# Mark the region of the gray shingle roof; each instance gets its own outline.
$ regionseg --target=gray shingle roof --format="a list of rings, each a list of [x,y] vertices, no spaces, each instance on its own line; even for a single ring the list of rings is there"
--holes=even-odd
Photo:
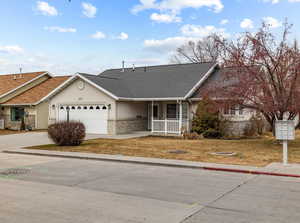
[[[98,76],[86,74],[80,74],[84,77],[118,97],[125,98],[183,98],[199,81],[214,65],[214,63],[199,63],[197,64],[187,64],[167,65],[146,67],[139,67],[134,70],[127,68],[123,73],[121,69],[113,69],[105,71]]]
[[[226,67],[228,68],[219,68],[215,70],[203,84],[191,97],[191,98],[196,99],[203,97],[204,94],[210,91],[211,93],[213,90],[213,95],[215,96],[222,97],[224,93],[221,89],[224,88],[231,86],[234,84],[238,84],[240,82],[236,79],[233,78],[236,76],[231,76],[230,74],[234,72],[239,72],[239,70],[234,68],[230,68]]]

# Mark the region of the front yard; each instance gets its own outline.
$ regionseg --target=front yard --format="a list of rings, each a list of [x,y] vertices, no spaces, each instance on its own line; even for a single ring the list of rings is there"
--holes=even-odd
[[[108,154],[143,157],[149,157],[169,159],[174,159],[205,162],[210,162],[228,164],[233,164],[259,166],[263,166],[273,162],[281,162],[282,158],[282,145],[277,142],[269,133],[260,139],[230,140],[211,140],[207,139],[195,140],[185,140],[173,138],[155,137],[146,137],[142,138],[118,140],[112,139],[100,139],[85,141],[81,146],[75,147],[60,147],[53,145],[30,147],[30,149],[55,150],[60,151],[83,152],[103,154]],[[300,131],[297,131],[297,139],[289,143],[289,161],[295,163],[300,163]],[[213,155],[214,152],[235,152],[236,155],[228,157]],[[175,150],[187,151],[187,153],[181,154],[171,153],[169,152]]]
[[[10,130],[3,129],[3,131],[1,128],[0,133],[0,135],[5,135],[18,134],[26,132],[24,131]]]

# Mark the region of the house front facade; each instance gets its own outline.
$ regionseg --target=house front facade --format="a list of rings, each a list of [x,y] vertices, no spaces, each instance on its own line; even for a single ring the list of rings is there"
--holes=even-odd
[[[47,129],[49,124],[69,120],[80,121],[85,124],[87,133],[100,134],[124,134],[139,131],[150,131],[154,134],[181,134],[185,131],[190,132],[192,125],[192,119],[196,113],[199,101],[202,100],[202,92],[210,82],[219,82],[223,72],[216,63],[199,63],[197,64],[181,64],[107,70],[98,75],[78,73],[70,77],[66,76],[54,77],[49,72],[41,72],[0,76],[0,83],[7,83],[0,87],[0,127],[19,130],[23,119],[27,129]],[[233,130],[240,133],[254,113],[245,109],[232,109],[224,112],[224,115],[233,121]]]
[[[47,129],[48,125],[48,119],[49,107],[47,99],[47,95],[70,77],[54,77],[48,72],[43,72],[23,73],[3,75],[0,75],[0,127],[3,129],[21,130],[22,121],[24,122],[25,128],[30,130],[39,129]]]
[[[49,124],[60,121],[71,120],[80,121],[84,123],[86,127],[87,133],[104,134],[122,134],[137,131],[150,131],[154,134],[180,134],[184,131],[190,131],[191,127],[191,122],[196,112],[198,103],[201,98],[198,93],[202,87],[211,76],[218,74],[219,68],[217,64],[211,63],[200,63],[198,64],[181,64],[108,70],[98,75],[92,75],[80,73],[75,75],[67,81],[50,96],[49,103]]]

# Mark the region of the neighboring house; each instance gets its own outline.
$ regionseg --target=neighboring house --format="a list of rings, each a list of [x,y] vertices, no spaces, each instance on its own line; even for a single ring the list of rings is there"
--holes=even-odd
[[[135,131],[150,131],[161,134],[180,134],[184,129],[189,131],[191,128],[191,121],[196,111],[198,102],[201,98],[200,93],[201,89],[208,79],[220,73],[218,65],[213,63],[200,63],[198,64],[181,64],[107,70],[98,76],[80,73],[75,75],[54,91],[50,96],[49,109],[50,107],[49,116],[50,123],[65,120],[80,120],[86,125],[87,133],[110,134],[118,134],[127,133]]]
[[[46,129],[48,126],[48,119],[49,109],[47,97],[51,92],[70,77],[54,77],[48,72],[36,72],[32,73],[22,73],[16,74],[0,75],[0,119],[5,121],[3,127],[16,130],[20,129],[22,120],[23,118],[28,129]]]

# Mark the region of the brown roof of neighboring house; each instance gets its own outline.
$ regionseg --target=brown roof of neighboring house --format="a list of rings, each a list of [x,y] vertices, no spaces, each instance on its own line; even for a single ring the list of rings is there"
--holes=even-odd
[[[53,77],[32,88],[13,98],[9,100],[2,104],[16,105],[29,104],[34,104],[38,102],[52,91],[55,89],[69,78],[71,76],[60,76],[58,77]]]
[[[43,72],[37,72],[17,74],[12,74],[0,75],[0,95],[2,95],[9,92],[22,85],[45,73],[48,73],[45,71],[41,71]]]

